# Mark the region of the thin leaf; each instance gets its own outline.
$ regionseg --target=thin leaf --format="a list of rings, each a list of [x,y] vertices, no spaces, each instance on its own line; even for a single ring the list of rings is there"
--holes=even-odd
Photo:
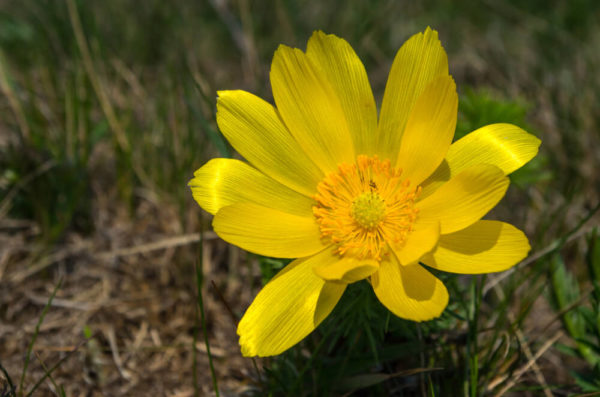
[[[35,330],[29,345],[26,353],[24,367],[21,376],[19,387],[19,390],[22,394],[23,388],[24,380],[31,356],[32,350],[40,330],[41,325],[49,309],[56,294],[62,283],[62,277],[58,282],[50,296],[48,300],[36,325]]]

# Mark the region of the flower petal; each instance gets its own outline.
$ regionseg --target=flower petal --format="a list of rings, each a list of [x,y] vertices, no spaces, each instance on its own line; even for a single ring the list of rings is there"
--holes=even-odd
[[[281,184],[240,160],[219,158],[211,160],[195,172],[194,177],[189,183],[194,198],[202,208],[214,215],[222,208],[235,203],[249,202],[275,209],[291,214],[303,216],[311,216],[314,200]]]
[[[272,64],[270,76],[274,100],[283,120],[291,133],[307,155],[317,164],[324,173],[333,172],[341,161],[349,163],[354,161],[354,152],[352,139],[343,110],[335,91],[331,85],[314,64],[302,51],[281,45],[275,53]]]
[[[402,139],[397,161],[397,165],[403,170],[403,176],[413,184],[418,185],[435,171],[445,157],[454,135],[456,125],[458,104],[458,98],[454,81],[451,76],[440,76],[430,83],[416,101],[411,111]]]
[[[377,127],[377,110],[371,87],[364,66],[348,42],[334,35],[328,35],[318,30],[312,36],[308,42],[306,54],[319,68],[331,85],[340,102],[351,134],[353,138],[356,154],[374,155],[374,142],[373,135]]]
[[[398,155],[397,149],[400,145],[403,132],[413,106],[427,85],[437,77],[448,74],[448,65],[447,56],[438,38],[437,32],[428,28],[422,33],[418,33],[405,42],[398,52],[393,62],[386,86],[380,114],[378,129],[378,154],[383,158],[389,158],[393,163]]]
[[[541,141],[536,137],[528,133],[522,129],[512,124],[499,123],[482,127],[468,134],[451,145],[444,161],[438,168],[423,184],[422,198],[428,196],[446,181],[463,170],[471,166],[482,163],[491,164],[497,166],[507,175],[513,172],[528,162],[537,154]]]
[[[382,261],[379,270],[371,278],[374,291],[381,303],[397,316],[403,318],[416,321],[425,321],[439,316],[448,304],[448,293],[442,282],[420,265],[402,266],[391,255],[390,260]]]
[[[341,297],[346,287],[346,284],[326,282],[313,273],[311,258],[295,260],[278,273],[258,294],[244,315],[238,326],[237,332],[240,337],[239,341],[243,356],[268,356],[280,354],[303,339],[318,326],[323,319],[331,312]]]
[[[321,278],[328,281],[334,281],[346,283],[352,283],[366,278],[375,272],[379,267],[378,261],[372,260],[361,260],[346,256],[340,258],[332,249],[327,249],[309,259],[313,265],[313,271]]]
[[[309,196],[314,195],[316,186],[324,175],[318,168],[306,155],[287,129],[273,106],[256,96],[247,92],[239,90],[237,91],[220,91],[217,106],[217,122],[220,129],[226,138],[238,152],[252,164],[264,173],[279,182],[297,191]]]
[[[482,220],[461,231],[441,236],[437,249],[423,260],[425,264],[442,271],[465,274],[478,274],[503,271],[513,266],[526,257],[530,249],[527,238],[522,231],[507,223],[496,221]]]
[[[390,246],[400,263],[404,266],[412,265],[419,261],[424,255],[432,251],[436,246],[440,237],[440,227],[438,222],[433,225],[429,225],[420,229],[414,230],[409,234],[407,239],[402,246]]]
[[[509,180],[499,168],[492,165],[482,164],[464,170],[439,188],[433,194],[418,202],[414,205],[419,211],[416,223],[423,224],[429,224],[439,220],[442,234],[451,233],[462,229],[478,221],[498,203],[504,195],[509,185]]]
[[[267,256],[283,258],[292,258],[313,255],[326,247],[321,243],[319,228],[313,216],[302,216],[294,215],[263,206],[251,203],[238,203],[223,208],[218,211],[213,220],[214,231],[224,240],[245,250]]]

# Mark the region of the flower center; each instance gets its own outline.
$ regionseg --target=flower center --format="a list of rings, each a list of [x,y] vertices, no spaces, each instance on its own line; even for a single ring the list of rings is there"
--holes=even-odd
[[[353,201],[351,209],[351,215],[358,224],[364,228],[369,229],[375,229],[384,218],[386,208],[384,200],[375,192],[366,192],[361,194]]]
[[[341,255],[349,255],[362,259],[370,259],[381,260],[383,256],[388,254],[388,244],[401,245],[406,239],[417,216],[417,210],[414,203],[420,191],[420,187],[411,187],[409,181],[401,179],[401,170],[392,168],[389,160],[381,161],[377,156],[371,157],[359,155],[353,164],[342,163],[338,165],[338,170],[327,175],[317,186],[317,194],[313,197],[317,203],[312,209],[320,228],[322,238],[327,239],[337,247],[337,253]]]

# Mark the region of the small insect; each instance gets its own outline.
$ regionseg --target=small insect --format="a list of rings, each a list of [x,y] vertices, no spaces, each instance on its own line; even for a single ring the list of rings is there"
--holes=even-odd
[[[376,183],[372,180],[370,180],[369,185],[372,191],[377,189],[377,187]]]

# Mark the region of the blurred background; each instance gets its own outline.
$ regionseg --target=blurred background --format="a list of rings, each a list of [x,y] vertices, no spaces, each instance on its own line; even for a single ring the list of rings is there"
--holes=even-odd
[[[559,395],[600,392],[600,239],[597,233],[600,185],[600,2],[593,0],[464,1],[379,1],[237,0],[161,1],[1,0],[0,5],[0,396],[35,395],[63,396],[214,395],[215,382],[223,395]],[[464,277],[441,275],[450,289],[451,303],[441,319],[421,324],[403,321],[382,310],[369,288],[354,284],[332,316],[302,344],[277,358],[257,360],[243,359],[240,354],[234,325],[260,288],[285,262],[250,255],[222,242],[211,232],[210,217],[193,202],[187,183],[195,170],[211,158],[237,156],[215,126],[216,90],[244,89],[272,101],[268,76],[272,55],[280,43],[302,48],[316,28],[346,38],[363,61],[379,104],[392,60],[404,40],[429,26],[439,31],[460,94],[458,137],[480,126],[495,122],[515,123],[542,139],[540,155],[513,176],[510,191],[490,217],[511,222],[526,232],[532,244],[531,257],[511,271],[499,275]],[[206,328],[211,350],[210,361],[201,326]],[[198,302],[204,307],[204,322],[199,315]]]

